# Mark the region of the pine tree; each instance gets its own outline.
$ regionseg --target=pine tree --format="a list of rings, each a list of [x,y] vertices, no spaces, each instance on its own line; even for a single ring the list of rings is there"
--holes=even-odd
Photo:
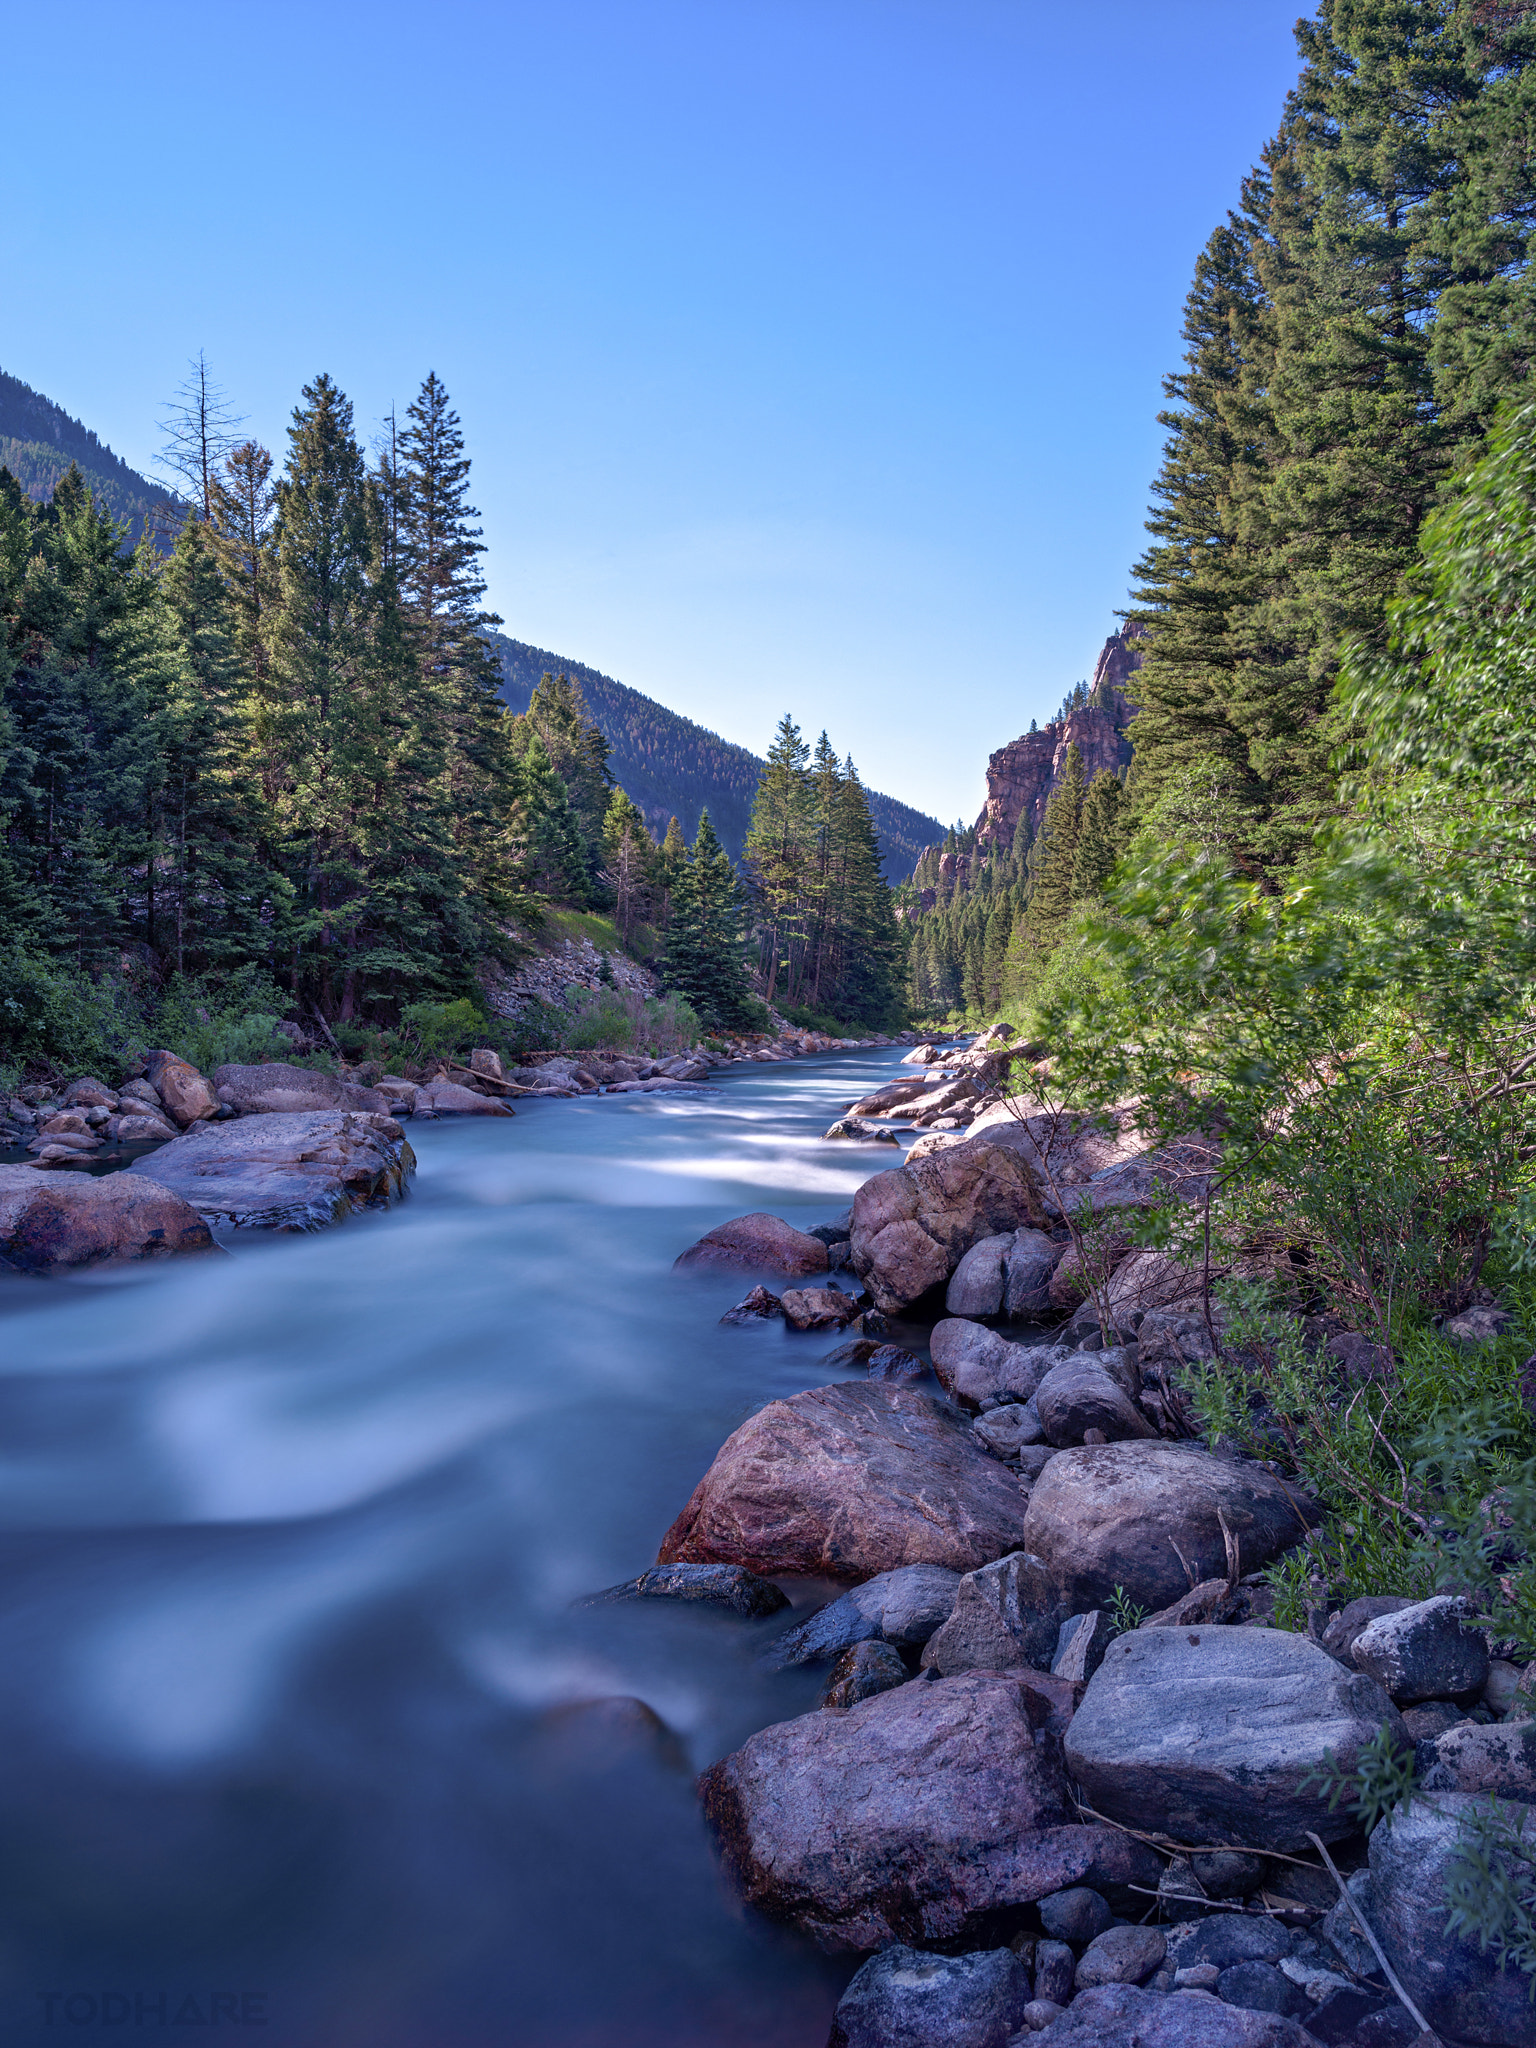
[[[1082,820],[1084,781],[1081,754],[1075,742],[1069,747],[1061,778],[1046,807],[1041,833],[1034,849],[1036,868],[1027,917],[1032,938],[1041,951],[1049,951],[1057,944],[1074,912],[1076,860]]]
[[[766,999],[774,1002],[787,948],[802,935],[802,907],[810,858],[811,804],[807,766],[810,750],[788,714],[780,722],[754,800],[745,850],[761,905],[762,959]]]
[[[271,481],[272,457],[265,448],[250,439],[233,449],[225,458],[222,475],[214,477],[210,491],[212,518],[207,523],[235,609],[237,647],[252,678],[259,683],[267,673],[266,630],[276,591],[276,565],[271,540],[276,496]]]
[[[667,945],[665,976],[668,987],[683,995],[706,1024],[729,1028],[743,1025],[751,1016],[750,988],[745,960],[741,897],[736,875],[704,809],[693,846],[675,882]]]
[[[1072,895],[1081,903],[1098,897],[1124,849],[1126,835],[1123,830],[1124,788],[1118,778],[1108,769],[1098,771],[1084,799],[1072,873]]]
[[[628,949],[636,925],[647,911],[657,853],[640,810],[621,788],[615,788],[609,803],[603,830],[605,872],[615,900],[615,916],[622,943]]]

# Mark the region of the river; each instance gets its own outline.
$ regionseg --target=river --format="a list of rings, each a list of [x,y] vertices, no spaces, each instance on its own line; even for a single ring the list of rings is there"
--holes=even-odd
[[[819,2048],[850,1968],[742,1912],[719,1877],[694,1801],[693,1774],[759,1726],[813,1706],[823,1672],[763,1676],[754,1664],[782,1625],[656,1601],[589,1610],[573,1602],[643,1569],[724,1437],[763,1401],[845,1375],[818,1365],[836,1339],[717,1323],[747,1283],[733,1274],[673,1276],[673,1257],[717,1221],[763,1207],[806,1226],[832,1218],[895,1151],[820,1141],[831,1116],[897,1069],[900,1049],[736,1069],[711,1094],[525,1102],[516,1117],[411,1125],[419,1170],[407,1202],[313,1237],[238,1240],[228,1254],[59,1282],[0,1285],[0,2039],[55,2044],[206,2038],[325,2048]],[[572,1705],[622,1696],[644,1700],[671,1733],[650,1735]]]

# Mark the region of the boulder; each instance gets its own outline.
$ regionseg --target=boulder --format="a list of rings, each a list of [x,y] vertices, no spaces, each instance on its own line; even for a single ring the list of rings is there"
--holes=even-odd
[[[1486,1726],[1466,1719],[1433,1738],[1427,1764],[1422,1751],[1419,1758],[1421,1787],[1425,1792],[1452,1791],[1536,1803],[1536,1721],[1524,1720]]]
[[[130,1111],[112,1117],[105,1128],[107,1136],[115,1143],[124,1144],[148,1141],[166,1142],[178,1135],[175,1126],[158,1114],[141,1114]]]
[[[1228,2005],[1209,1992],[1191,1989],[1166,1994],[1129,1984],[1106,1984],[1083,1991],[1047,2032],[1051,2048],[1316,2048],[1315,2038],[1296,2021],[1277,2014],[1250,2012]]]
[[[844,1711],[863,1700],[908,1682],[911,1677],[901,1653],[890,1644],[868,1639],[850,1646],[836,1661],[821,1695],[819,1705],[829,1711]]]
[[[1144,1981],[1162,1964],[1166,1951],[1166,1937],[1156,1928],[1151,1926],[1124,1925],[1109,1928],[1092,1939],[1078,1963],[1074,1983],[1079,1991],[1106,1984],[1136,1984]]]
[[[991,1397],[1004,1393],[1025,1401],[1033,1395],[1046,1371],[1064,1355],[1054,1347],[1031,1347],[1013,1343],[976,1322],[953,1317],[936,1323],[930,1334],[930,1354],[935,1374],[944,1390],[971,1408]]]
[[[953,1147],[872,1177],[859,1188],[853,1203],[852,1265],[883,1312],[894,1313],[949,1278],[968,1249],[985,1237],[1046,1223],[1031,1170],[1015,1151],[986,1137],[969,1139]]]
[[[827,2048],[1003,2048],[1021,2025],[1029,1994],[1028,1972],[1008,1947],[950,1957],[930,1954],[897,1945],[870,1958],[855,1974],[836,2009]]]
[[[51,1124],[29,1142],[26,1149],[40,1154],[45,1151],[87,1154],[101,1147],[103,1140],[90,1130],[54,1129]]]
[[[1084,1683],[1092,1677],[1102,1663],[1112,1637],[1110,1617],[1100,1609],[1086,1613],[1073,1615],[1061,1623],[1050,1669],[1053,1675]]]
[[[933,1563],[964,1572],[1020,1546],[1026,1499],[1016,1480],[976,1442],[967,1423],[948,1404],[898,1384],[867,1381],[831,1385],[771,1403],[732,1433],[663,1542],[658,1562],[739,1562],[767,1575],[799,1574],[857,1581],[905,1564]]]
[[[65,1108],[81,1109],[99,1107],[115,1111],[119,1106],[119,1096],[93,1077],[83,1076],[70,1082],[64,1091],[61,1100]]]
[[[880,1640],[902,1647],[921,1647],[951,1613],[962,1575],[937,1565],[917,1564],[882,1573],[849,1591],[785,1633],[770,1645],[764,1660],[773,1668],[787,1668],[834,1658],[861,1641]]]
[[[1012,1321],[1032,1321],[1046,1315],[1050,1304],[1049,1284],[1053,1273],[1063,1254],[1063,1245],[1040,1229],[1022,1228],[1013,1234],[1013,1240],[1004,1260],[1005,1284],[1002,1312]]]
[[[1355,1667],[1376,1679],[1399,1707],[1437,1698],[1477,1699],[1486,1683],[1489,1663],[1486,1637],[1470,1623],[1470,1604],[1459,1596],[1441,1595],[1375,1618],[1353,1639],[1352,1656]]]
[[[784,1611],[790,1604],[783,1592],[769,1581],[741,1567],[730,1565],[676,1565],[651,1568],[638,1577],[591,1596],[582,1604],[592,1606],[646,1598],[663,1598],[725,1607],[744,1617],[759,1618]]]
[[[1091,1806],[1128,1826],[1171,1834],[1180,1840],[1285,1853],[1306,1849],[1309,1830],[1330,1842],[1345,1838],[1356,1827],[1352,1812],[1340,1802],[1329,1808],[1328,1759],[1349,1772],[1361,1748],[1388,1726],[1406,1748],[1408,1739],[1396,1711],[1373,1679],[1347,1672],[1309,1639],[1276,1629],[1219,1628],[1138,1630],[1115,1639],[1086,1691],[1066,1737],[1068,1764]]]
[[[1489,1802],[1465,1793],[1441,1792],[1400,1807],[1372,1833],[1369,1848],[1370,1884],[1364,1907],[1388,1960],[1432,2028],[1467,2048],[1508,2048],[1531,2040],[1536,2023],[1528,1976],[1514,1964],[1501,1971],[1492,1950],[1481,1951],[1475,1936],[1448,1934],[1446,1892],[1467,1823],[1489,1811]],[[1536,1864],[1536,1829],[1526,1825],[1533,1844],[1532,1864]]]
[[[728,1326],[748,1326],[783,1316],[782,1300],[760,1284],[753,1287],[744,1298],[720,1318],[721,1323]]]
[[[416,1161],[399,1125],[388,1117],[349,1111],[256,1115],[196,1127],[158,1150],[134,1161],[126,1173],[168,1187],[203,1217],[241,1227],[303,1232],[341,1221],[356,1209],[399,1197]]]
[[[1139,1372],[1116,1368],[1126,1355],[1123,1350],[1076,1354],[1053,1366],[1042,1378],[1033,1398],[1045,1437],[1057,1447],[1081,1444],[1088,1429],[1098,1429],[1107,1443],[1157,1435],[1125,1382],[1134,1376],[1139,1388]]]
[[[1488,1677],[1483,1691],[1482,1702],[1496,1717],[1502,1718],[1521,1702],[1521,1691],[1526,1675],[1522,1666],[1503,1659],[1491,1658]]]
[[[900,1141],[895,1131],[863,1118],[845,1117],[835,1121],[823,1135],[829,1140],[845,1140],[899,1147]]]
[[[1166,1254],[1148,1251],[1132,1251],[1115,1269],[1105,1288],[1106,1304],[1111,1320],[1123,1326],[1130,1318],[1157,1309],[1176,1309],[1199,1304],[1201,1289],[1200,1273]]]
[[[961,1257],[946,1291],[945,1306],[951,1317],[985,1317],[1000,1314],[1005,1288],[1004,1258],[1015,1242],[1012,1232],[982,1238]]]
[[[212,1078],[216,1099],[241,1115],[295,1113],[325,1110],[353,1109],[388,1115],[392,1106],[388,1094],[378,1089],[361,1087],[327,1073],[274,1062],[250,1065],[234,1064],[217,1067]]]
[[[1018,1465],[1022,1449],[1040,1441],[1043,1434],[1042,1420],[1034,1402],[1008,1402],[979,1416],[973,1425],[974,1433],[992,1454],[1006,1463]]]
[[[1024,1546],[1045,1560],[1071,1601],[1071,1611],[1110,1606],[1118,1588],[1143,1609],[1159,1610],[1173,1604],[1194,1582],[1225,1576],[1228,1565],[1222,1518],[1238,1543],[1242,1572],[1256,1571],[1293,1546],[1321,1519],[1320,1510],[1295,1488],[1259,1466],[1229,1463],[1192,1444],[1135,1440],[1061,1451],[1046,1467],[1030,1495]]]
[[[840,1329],[860,1313],[857,1302],[838,1288],[827,1287],[810,1289],[786,1289],[781,1299],[782,1314],[789,1325],[797,1330],[817,1330]]]
[[[1046,1897],[1038,1902],[1039,1919],[1048,1937],[1076,1948],[1083,1948],[1112,1926],[1114,1915],[1108,1903],[1101,1894],[1088,1887],[1077,1886]]]
[[[414,1114],[435,1116],[445,1114],[455,1114],[510,1117],[517,1113],[505,1102],[494,1099],[462,1084],[442,1079],[437,1079],[417,1089],[413,1107]]]
[[[1354,1598],[1328,1620],[1321,1637],[1323,1647],[1342,1662],[1353,1665],[1353,1644],[1367,1626],[1380,1617],[1396,1613],[1416,1604],[1406,1596],[1371,1595]]]
[[[854,1118],[867,1118],[891,1114],[900,1110],[905,1104],[928,1091],[930,1084],[925,1078],[915,1077],[892,1082],[850,1105],[846,1114]]]
[[[1050,1577],[1039,1560],[1021,1550],[961,1578],[950,1615],[928,1640],[921,1663],[945,1676],[974,1669],[1001,1670],[1022,1667],[1046,1673],[1050,1668],[1063,1618],[1060,1601]]]
[[[870,1379],[909,1383],[926,1377],[928,1369],[917,1355],[893,1344],[880,1344],[870,1353],[867,1362]]]
[[[769,1916],[790,1921],[829,1948],[875,1949],[901,1941],[933,1944],[984,1934],[1000,1908],[1022,1906],[1075,1883],[1103,1887],[1158,1879],[1156,1855],[1117,1829],[1074,1824],[1059,1740],[1048,1729],[1049,1704],[1022,1679],[999,1672],[972,1672],[956,1678],[899,1686],[840,1713],[814,1713],[761,1730],[700,1779],[704,1808],[747,1901]]]
[[[128,1173],[99,1175],[39,1173],[32,1165],[0,1166],[0,1259],[19,1272],[34,1274],[119,1261],[144,1259],[211,1249],[213,1241],[204,1219],[176,1194],[131,1178]]]
[[[718,1225],[674,1261],[674,1269],[717,1266],[758,1268],[794,1277],[825,1273],[829,1265],[827,1247],[820,1241],[770,1214],[758,1212]]]
[[[188,1062],[168,1050],[160,1049],[146,1054],[147,1078],[174,1122],[182,1129],[215,1116],[219,1106],[214,1090],[206,1078]]]
[[[1514,1327],[1515,1319],[1511,1313],[1497,1306],[1478,1305],[1446,1320],[1442,1326],[1442,1334],[1464,1346],[1478,1345],[1501,1338]]]

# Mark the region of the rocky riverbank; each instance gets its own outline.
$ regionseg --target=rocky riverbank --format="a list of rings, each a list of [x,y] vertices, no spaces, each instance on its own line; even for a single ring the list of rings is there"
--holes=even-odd
[[[762,1214],[717,1226],[678,1266],[736,1267],[755,1284],[726,1322],[776,1317],[843,1338],[823,1362],[859,1375],[769,1403],[731,1434],[666,1535],[655,1568],[617,1595],[715,1600],[740,1612],[771,1613],[780,1580],[833,1579],[850,1590],[780,1636],[770,1659],[825,1668],[821,1706],[756,1734],[705,1772],[699,1791],[727,1869],[750,1905],[832,1950],[867,1956],[838,2008],[830,2048],[1004,2048],[1039,2036],[1103,2048],[1304,2048],[1310,2043],[1513,2048],[1536,2037],[1529,1977],[1446,1928],[1445,1882],[1468,1823],[1498,1798],[1522,1825],[1536,1799],[1536,1669],[1511,1662],[1464,1597],[1372,1598],[1312,1613],[1306,1631],[1279,1626],[1266,1568],[1310,1541],[1323,1513],[1281,1466],[1203,1440],[1183,1380],[1223,1335],[1188,1268],[1122,1243],[1105,1287],[1084,1284],[1083,1233],[1169,1199],[1198,1200],[1210,1152],[1151,1148],[1128,1113],[1086,1125],[1003,1095],[987,1044],[941,1059],[953,1122],[861,1187],[848,1214],[811,1233]],[[1306,1336],[1335,1362],[1341,1388],[1385,1365],[1362,1339],[1316,1317]],[[1412,1770],[1411,1790],[1366,1839],[1354,1800],[1360,1779]],[[863,1118],[898,1117],[936,1091],[924,1072],[857,1105]]]

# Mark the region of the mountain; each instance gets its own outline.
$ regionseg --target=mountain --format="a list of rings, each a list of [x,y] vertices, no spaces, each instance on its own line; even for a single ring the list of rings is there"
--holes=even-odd
[[[584,664],[497,634],[489,636],[502,665],[504,698],[515,711],[524,712],[543,673],[565,673],[580,683],[590,713],[612,746],[611,770],[659,836],[674,814],[692,840],[701,808],[707,804],[717,832],[733,857],[740,858],[757,783],[764,764],[758,756]],[[887,881],[897,882],[909,872],[925,844],[944,833],[939,821],[879,792],[867,791]]]
[[[78,420],[16,378],[0,371],[0,464],[11,469],[29,498],[46,501],[73,461],[81,469],[99,505],[103,503],[115,518],[129,522],[131,541],[142,539],[154,507],[166,503],[174,494],[130,468]]]

